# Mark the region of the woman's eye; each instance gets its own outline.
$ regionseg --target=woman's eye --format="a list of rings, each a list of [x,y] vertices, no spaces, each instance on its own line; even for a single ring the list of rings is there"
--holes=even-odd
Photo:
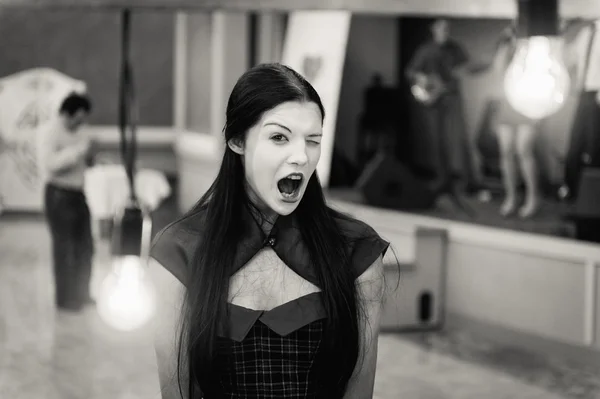
[[[320,141],[312,140],[307,141],[312,145],[319,145],[321,144]]]
[[[286,137],[284,135],[280,134],[275,134],[270,138],[273,140],[277,142],[282,142],[286,140]]]

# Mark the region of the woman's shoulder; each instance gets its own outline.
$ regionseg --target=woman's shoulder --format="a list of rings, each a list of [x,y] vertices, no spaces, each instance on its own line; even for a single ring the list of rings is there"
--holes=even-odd
[[[340,230],[345,237],[353,239],[360,238],[367,236],[372,235],[377,233],[374,228],[365,222],[350,215],[337,211],[333,209],[329,209]]]
[[[356,273],[357,277],[361,275],[380,257],[384,256],[390,244],[388,241],[381,237],[377,231],[371,226],[365,222],[354,217],[332,210],[333,216],[337,223],[341,233],[348,243],[351,261]]]
[[[192,261],[195,250],[202,235],[202,228],[206,212],[200,211],[186,215],[162,228],[155,236],[152,243],[149,255],[157,261],[185,285],[188,266]]]

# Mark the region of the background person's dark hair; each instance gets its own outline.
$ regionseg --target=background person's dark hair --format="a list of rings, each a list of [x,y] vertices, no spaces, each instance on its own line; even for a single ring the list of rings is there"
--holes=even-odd
[[[91,112],[92,108],[91,100],[88,96],[83,94],[71,93],[63,100],[59,109],[59,114],[65,114],[69,116],[75,115],[78,111],[82,110],[88,114]]]
[[[188,360],[188,370],[177,369],[180,378],[186,370],[189,378],[188,398],[195,398],[210,379],[215,354],[218,325],[226,311],[230,273],[240,238],[244,234],[239,225],[244,210],[257,211],[250,201],[245,190],[243,165],[240,157],[227,146],[218,175],[207,192],[184,218],[203,211],[207,217],[203,221],[203,238],[196,249],[190,272],[184,305],[179,353],[180,365],[183,355]],[[321,344],[324,367],[316,372],[319,377],[319,393],[326,397],[342,397],[359,357],[359,318],[361,314],[355,286],[356,274],[351,266],[348,250],[350,244],[334,218],[347,218],[327,206],[316,172],[309,180],[304,196],[295,212],[304,241],[316,270],[327,317],[324,338]],[[244,138],[249,129],[258,123],[264,113],[283,103],[294,101],[316,103],[324,117],[324,108],[316,91],[303,77],[288,67],[278,64],[264,64],[253,68],[241,76],[230,95],[226,113],[225,140]]]

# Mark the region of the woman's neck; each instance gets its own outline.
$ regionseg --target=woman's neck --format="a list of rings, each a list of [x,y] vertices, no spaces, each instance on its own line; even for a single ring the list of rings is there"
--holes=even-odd
[[[250,211],[253,218],[267,237],[269,235],[277,219],[278,215],[270,210],[266,211],[258,207],[254,203],[249,207]]]
[[[270,233],[277,219],[278,214],[271,209],[265,204],[260,200],[250,187],[247,187],[247,194],[250,201],[252,205],[249,206],[252,216],[259,225],[267,237]]]

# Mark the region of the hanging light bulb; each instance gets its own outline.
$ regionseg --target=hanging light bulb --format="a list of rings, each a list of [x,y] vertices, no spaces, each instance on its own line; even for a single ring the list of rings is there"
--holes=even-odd
[[[100,316],[109,326],[122,331],[132,331],[145,325],[151,318],[155,310],[156,302],[155,290],[146,273],[146,267],[149,256],[152,223],[150,217],[139,205],[136,194],[135,185],[136,135],[136,124],[134,108],[134,98],[131,63],[129,51],[131,11],[125,8],[122,13],[122,64],[120,94],[119,120],[121,135],[121,151],[129,188],[129,202],[115,219],[112,237],[112,270],[102,282],[96,305]]]
[[[145,325],[151,318],[155,310],[156,301],[155,290],[146,273],[146,268],[151,237],[151,222],[149,217],[138,207],[130,205],[124,209],[123,214],[116,218],[113,234],[112,257],[112,266],[111,270],[102,283],[98,297],[98,312],[103,321],[113,328],[122,331],[132,331]]]
[[[507,100],[512,107],[522,114],[532,119],[537,120],[547,117],[558,111],[564,104],[570,90],[570,76],[564,63],[562,39],[558,35],[558,7],[557,0],[519,0],[518,5],[519,12],[517,28],[518,35],[516,51],[511,62],[506,71],[504,82],[504,87]]]
[[[506,71],[504,82],[505,94],[510,105],[516,110],[528,117],[535,120],[544,118],[558,111],[564,105],[570,89],[570,77],[562,59],[562,44],[559,39],[543,36],[537,36],[518,40],[517,49],[512,61]]]

